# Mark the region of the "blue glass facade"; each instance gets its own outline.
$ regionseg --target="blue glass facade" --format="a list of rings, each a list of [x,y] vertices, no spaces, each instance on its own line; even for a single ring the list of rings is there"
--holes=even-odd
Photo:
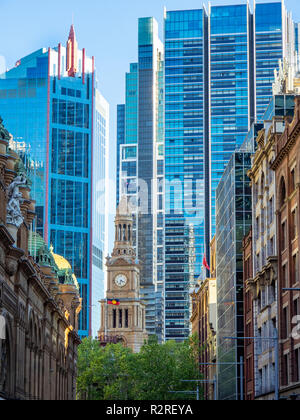
[[[290,59],[294,36],[294,26],[281,1],[269,3],[256,3],[255,13],[251,13],[249,4],[216,6],[210,7],[207,15],[205,10],[167,11],[165,18],[165,143],[166,211],[165,246],[166,331],[172,331],[166,338],[180,339],[188,334],[187,325],[183,319],[188,320],[188,306],[186,301],[188,286],[200,275],[204,251],[209,260],[209,243],[216,231],[216,189],[233,152],[239,149],[256,117],[262,115],[272,96],[272,84],[274,80],[274,69],[278,67],[278,60],[283,58]],[[189,252],[190,226],[192,230],[192,251]]]
[[[122,104],[121,105],[117,105],[117,154],[116,152],[117,158],[117,169],[116,180],[117,184],[116,189],[116,203],[117,207],[118,207],[120,200],[120,157],[121,145],[125,143],[125,106],[126,105]]]
[[[256,93],[256,114],[257,120],[260,120],[272,97],[272,84],[274,81],[274,70],[279,68],[279,59],[283,59],[284,39],[283,31],[284,17],[284,10],[281,2],[274,2],[272,3],[257,3],[255,9],[255,21],[255,51]]]
[[[101,224],[100,217],[93,215],[92,204],[96,205],[92,178],[95,184],[105,175],[105,163],[101,156],[105,157],[106,129],[106,121],[101,121],[102,110],[96,112],[96,99],[93,95],[94,83],[94,76],[91,59],[85,58],[83,53],[79,54],[79,67],[87,66],[85,74],[79,73],[74,77],[69,77],[65,69],[66,59],[66,49],[60,46],[55,49],[43,49],[22,59],[17,67],[7,72],[0,82],[0,112],[8,129],[14,135],[14,143],[19,151],[24,143],[26,151],[23,156],[30,164],[26,164],[33,183],[32,198],[37,201],[37,217],[34,228],[43,235],[48,244],[52,244],[56,253],[65,257],[70,263],[79,282],[82,301],[82,309],[79,322],[79,335],[86,336],[92,332],[91,298],[93,285],[92,276],[93,260],[102,269],[104,241],[104,222],[100,241],[95,241],[92,226]],[[102,166],[101,173],[93,172],[93,158]],[[96,280],[103,283],[103,276]]]
[[[250,58],[249,38],[250,34],[250,19],[249,6],[245,5],[212,7],[210,17],[210,99],[211,129],[210,152],[211,160],[210,164],[211,178],[211,236],[215,235],[215,199],[216,189],[228,162],[235,148],[241,145],[248,131],[250,118],[250,102],[249,104],[251,76],[249,68]]]
[[[204,251],[204,181],[205,177],[204,156],[204,109],[205,105],[204,68],[205,55],[204,50],[204,37],[206,22],[206,16],[204,10],[190,10],[167,12],[165,22],[165,181],[166,185],[165,198],[165,332],[165,339],[183,340],[189,335],[190,303],[189,295],[190,285],[200,276],[202,259]]]

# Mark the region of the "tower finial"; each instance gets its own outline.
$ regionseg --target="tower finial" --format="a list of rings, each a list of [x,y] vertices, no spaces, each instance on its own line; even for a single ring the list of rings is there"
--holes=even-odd
[[[78,53],[78,46],[75,33],[74,24],[72,23],[70,30],[68,39],[67,44],[67,68],[68,76],[71,77],[75,77],[77,70],[78,61],[77,57]]]

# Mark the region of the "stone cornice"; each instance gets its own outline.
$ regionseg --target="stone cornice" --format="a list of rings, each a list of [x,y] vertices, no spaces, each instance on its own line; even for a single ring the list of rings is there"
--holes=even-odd
[[[271,166],[272,169],[275,170],[279,167],[284,158],[288,155],[290,151],[294,146],[300,134],[300,95],[295,98],[295,108],[293,120],[289,124],[289,120],[290,119],[286,118],[286,126],[284,131],[281,137],[277,141],[275,146],[276,152],[276,156],[274,161]]]

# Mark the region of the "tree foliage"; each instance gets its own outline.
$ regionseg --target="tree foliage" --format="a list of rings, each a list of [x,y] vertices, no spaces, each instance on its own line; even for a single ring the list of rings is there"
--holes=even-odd
[[[78,371],[77,390],[79,399],[106,400],[161,400],[196,399],[196,394],[180,393],[173,391],[196,391],[196,382],[184,382],[188,380],[200,379],[198,364],[198,355],[199,347],[195,337],[181,343],[170,341],[159,345],[156,338],[150,337],[148,342],[142,348],[140,353],[136,354],[121,344],[110,344],[105,347],[100,347],[98,342],[90,338],[84,339],[79,349],[78,358]]]

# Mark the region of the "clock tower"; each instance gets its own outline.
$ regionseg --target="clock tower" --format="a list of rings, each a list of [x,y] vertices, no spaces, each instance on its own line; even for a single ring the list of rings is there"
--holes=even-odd
[[[106,300],[101,300],[101,326],[99,332],[99,338],[100,342],[105,343],[122,341],[126,346],[131,348],[135,352],[139,352],[147,337],[145,322],[145,304],[141,301],[140,294],[140,269],[133,246],[132,239],[133,237],[132,232],[133,222],[127,199],[123,197],[117,210],[115,221],[115,244],[112,255],[107,258],[107,287]]]

